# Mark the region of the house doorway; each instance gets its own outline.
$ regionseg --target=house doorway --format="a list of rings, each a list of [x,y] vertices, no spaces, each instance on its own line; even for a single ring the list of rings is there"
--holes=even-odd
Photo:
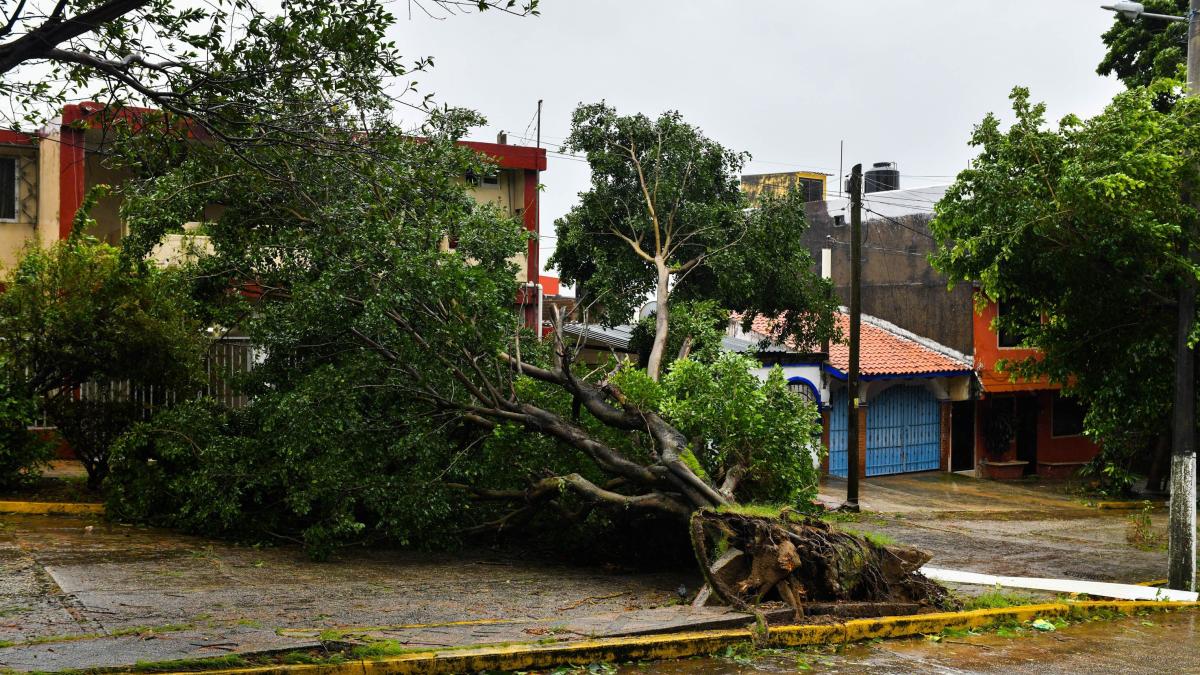
[[[962,471],[975,469],[975,401],[967,400],[952,403],[951,418],[951,446],[950,471]]]
[[[1026,476],[1037,472],[1038,417],[1039,409],[1037,396],[1016,396],[1014,428],[1016,447],[1016,457],[1018,461],[1028,462],[1023,469]]]

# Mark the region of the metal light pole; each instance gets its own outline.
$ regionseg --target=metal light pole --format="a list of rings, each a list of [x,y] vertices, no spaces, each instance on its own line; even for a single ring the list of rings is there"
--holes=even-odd
[[[1170,483],[1169,548],[1168,586],[1174,590],[1196,590],[1196,486],[1195,351],[1188,346],[1195,315],[1197,289],[1195,275],[1189,272],[1183,279],[1178,292],[1177,309],[1176,364],[1173,416],[1173,444]],[[1124,1],[1102,6],[1133,20],[1143,17],[1172,21],[1188,21],[1187,78],[1187,97],[1200,96],[1200,0],[1190,0],[1188,17],[1179,17],[1145,12],[1142,3]],[[1180,252],[1192,265],[1200,261],[1190,241],[1195,233],[1195,223],[1183,223]],[[1188,191],[1183,197],[1189,201],[1193,197]]]

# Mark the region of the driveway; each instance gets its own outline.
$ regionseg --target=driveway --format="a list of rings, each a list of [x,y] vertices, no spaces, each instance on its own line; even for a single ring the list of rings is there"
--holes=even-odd
[[[933,553],[933,566],[1001,575],[1051,577],[1134,583],[1165,578],[1167,563],[1165,547],[1149,551],[1137,549],[1127,541],[1131,512],[1091,509],[1082,501],[1064,493],[1060,484],[1051,482],[1003,483],[944,473],[921,473],[866,479],[860,485],[860,505],[865,513],[852,527],[881,534]],[[834,479],[821,486],[821,500],[832,505],[845,500],[845,481]],[[1160,508],[1150,514],[1153,532],[1166,532],[1167,511]]]

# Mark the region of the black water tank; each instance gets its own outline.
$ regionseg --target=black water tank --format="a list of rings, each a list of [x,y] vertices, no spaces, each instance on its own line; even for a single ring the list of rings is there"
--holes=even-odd
[[[900,176],[898,165],[893,162],[875,162],[872,167],[865,172],[864,179],[864,193],[870,193],[900,189]]]

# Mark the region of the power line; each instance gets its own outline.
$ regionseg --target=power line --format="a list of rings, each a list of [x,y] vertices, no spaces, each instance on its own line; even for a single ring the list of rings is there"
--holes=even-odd
[[[930,234],[923,232],[890,217],[875,211],[869,208],[863,207],[868,212],[874,214],[892,223],[910,231],[916,234],[927,238],[936,241]]]
[[[907,191],[903,191],[905,194],[896,194],[900,191],[882,191],[866,194],[863,199],[872,199],[886,201],[899,201],[929,204],[934,204],[941,200],[941,197],[933,198],[932,193],[924,196],[915,189]]]
[[[890,202],[885,200],[875,199],[873,200],[864,200],[865,202],[901,208],[909,209],[914,212],[925,213],[933,213],[935,209],[931,208],[934,202],[928,203],[928,206],[911,203],[906,203]]]
[[[905,251],[905,250],[891,248],[867,244],[863,243],[860,247],[867,249],[903,255],[926,258],[930,253]],[[850,245],[850,242],[843,241],[830,238],[827,241],[834,244],[841,245]]]

